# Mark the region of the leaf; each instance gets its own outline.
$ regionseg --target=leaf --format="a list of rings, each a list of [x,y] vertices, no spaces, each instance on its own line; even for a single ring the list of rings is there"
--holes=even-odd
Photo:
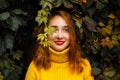
[[[22,15],[26,15],[28,14],[21,9],[14,9],[13,11],[14,13],[19,15],[22,14]]]
[[[9,18],[10,16],[9,12],[3,12],[5,13],[1,13],[0,16],[0,20],[5,20]]]
[[[53,33],[55,30],[53,27],[49,26],[47,27],[45,27],[44,32],[48,34],[48,35]]]
[[[1,10],[8,8],[10,5],[8,1],[6,0],[0,0],[0,9],[3,9]]]
[[[52,8],[52,3],[51,5],[52,1],[51,2],[43,0],[40,1],[40,6],[41,4],[43,9],[48,8],[51,10]]]
[[[97,24],[102,27],[106,25],[101,21]]]
[[[6,68],[10,68],[10,66],[11,68],[10,63],[8,59],[4,59],[3,61],[2,59],[4,67]]]
[[[112,13],[111,12],[108,16],[109,18],[114,19],[117,17]]]
[[[95,67],[93,68],[92,69],[92,74],[95,76],[99,75],[101,73],[101,69],[100,69],[96,67]]]
[[[109,67],[105,68],[105,69],[103,73],[106,77],[113,77],[114,76],[116,72],[114,68],[110,67]]]
[[[86,0],[82,0],[82,2],[85,3],[88,1]],[[81,1],[81,0],[80,0],[80,1]]]
[[[87,12],[88,12],[90,17],[92,17],[95,13],[96,9],[93,5],[91,8],[90,6],[87,10]]]
[[[1,73],[0,71],[0,80],[3,80],[4,78],[4,77]]]
[[[11,35],[9,34],[5,36],[5,45],[7,49],[12,49],[14,44],[13,45],[14,39],[15,38]]]
[[[92,32],[97,32],[97,28],[96,27],[97,23],[92,19],[89,17],[85,17],[84,16],[83,21],[87,26],[88,30]]]
[[[94,0],[87,0],[86,5],[86,7],[89,7],[93,4]]]
[[[118,40],[118,36],[114,35],[113,35],[111,39],[112,39],[112,44],[116,46],[119,44]]]
[[[19,18],[18,18],[14,16],[15,17],[11,17],[12,23],[11,27],[10,27],[13,31],[17,31],[19,27],[19,25],[22,25],[22,23]]]
[[[115,27],[113,34],[120,34],[120,28],[118,26],[116,29]]]
[[[105,29],[106,29],[106,32],[109,36],[112,32],[112,26],[111,25],[107,25]]]
[[[101,11],[104,7],[104,3],[103,5],[100,1],[96,1],[96,8]]]
[[[67,0],[63,0],[63,3],[66,8],[72,8],[74,6]]]
[[[21,60],[19,59],[22,57],[22,53],[24,53],[18,50],[17,52],[12,52],[13,59]]]
[[[113,25],[114,22],[111,20],[109,20],[108,23],[108,25]]]
[[[57,7],[58,7],[62,4],[63,0],[55,0],[54,3],[55,3],[54,6]]]
[[[6,51],[5,44],[4,46],[4,41],[1,37],[0,35],[0,56]]]
[[[118,35],[118,39],[120,42],[120,35]]]
[[[37,40],[43,41],[45,38],[44,34],[38,34],[38,36]]]
[[[119,26],[120,22],[120,20],[119,19],[115,19],[115,26]]]

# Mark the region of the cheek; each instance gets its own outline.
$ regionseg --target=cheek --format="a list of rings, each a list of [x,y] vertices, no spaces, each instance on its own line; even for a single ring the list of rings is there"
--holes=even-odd
[[[49,41],[53,40],[53,36],[51,35],[49,35],[48,38],[48,40],[51,40]]]

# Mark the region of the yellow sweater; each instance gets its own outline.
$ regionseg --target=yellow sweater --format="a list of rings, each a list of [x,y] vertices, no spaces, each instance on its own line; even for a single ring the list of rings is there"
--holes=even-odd
[[[29,66],[29,67],[26,74],[25,80],[94,80],[94,79],[91,75],[91,68],[90,64],[87,59],[84,59],[84,63],[88,65],[83,65],[83,70],[80,74],[76,73],[71,73],[69,70],[69,64],[67,60],[69,59],[65,56],[68,54],[63,54],[63,53],[67,53],[68,52],[68,48],[67,50],[63,51],[61,55],[61,52],[60,54],[58,53],[56,54],[55,50],[54,52],[53,50],[49,53],[51,53],[51,65],[50,69],[46,70],[42,69],[38,71],[38,70],[35,65],[33,61],[31,63]],[[59,58],[56,58],[56,56],[58,57],[58,54],[60,56]],[[55,54],[53,53],[55,52]]]

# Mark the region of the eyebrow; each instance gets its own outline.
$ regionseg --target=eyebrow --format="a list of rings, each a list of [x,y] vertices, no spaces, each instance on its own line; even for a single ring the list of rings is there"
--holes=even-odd
[[[57,28],[59,26],[53,26],[55,25],[51,26],[52,27]],[[68,26],[63,26],[63,28],[68,28]]]

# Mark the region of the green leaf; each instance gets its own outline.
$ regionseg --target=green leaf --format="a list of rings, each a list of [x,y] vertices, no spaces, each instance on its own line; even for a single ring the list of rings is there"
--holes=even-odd
[[[90,17],[92,17],[95,13],[96,9],[93,5],[91,8],[90,6],[87,10],[87,12],[88,12]]]
[[[54,6],[57,7],[58,7],[62,4],[63,0],[55,0],[55,2]]]
[[[93,4],[94,0],[87,0],[86,5],[86,7],[89,7]]]
[[[114,76],[116,72],[114,68],[110,67],[111,68],[108,67],[106,68],[105,69],[103,73],[105,76],[109,77],[113,77]]]
[[[8,35],[5,36],[5,45],[7,49],[12,49],[13,47],[14,37],[13,36],[8,34]]]
[[[9,18],[10,16],[9,12],[3,12],[5,13],[1,13],[0,16],[0,20],[5,20]]]
[[[10,63],[8,59],[4,59],[3,61],[2,59],[4,67],[6,68],[10,68],[10,66],[11,68]]]
[[[37,40],[43,41],[45,38],[44,34],[39,34]]]
[[[12,24],[10,28],[14,31],[17,31],[19,27],[19,25],[23,25],[22,24],[19,18],[18,18],[14,16],[15,17],[11,17],[12,21]]]
[[[101,11],[104,7],[104,3],[103,5],[100,1],[97,1],[96,4],[96,8]]]
[[[72,8],[74,6],[67,0],[63,0],[63,3],[66,8]]]
[[[40,5],[42,5],[43,10],[45,8],[49,8],[51,10],[52,9],[52,5],[51,2],[43,0],[41,0]]]
[[[26,15],[28,14],[21,9],[14,9],[13,11],[14,13],[19,15],[22,14],[22,15]]]
[[[5,0],[0,0],[0,9],[5,9],[9,7],[11,5]]]
[[[55,30],[53,27],[49,26],[47,27],[45,27],[44,32],[48,34],[52,34]]]
[[[0,80],[3,80],[4,78],[4,77],[1,73],[0,71]]]
[[[0,36],[0,55],[2,55],[6,50],[4,43],[4,41]]]
[[[23,52],[19,50],[18,50],[15,52],[10,53],[12,54],[14,60],[15,59],[20,60],[20,59],[22,56]]]

